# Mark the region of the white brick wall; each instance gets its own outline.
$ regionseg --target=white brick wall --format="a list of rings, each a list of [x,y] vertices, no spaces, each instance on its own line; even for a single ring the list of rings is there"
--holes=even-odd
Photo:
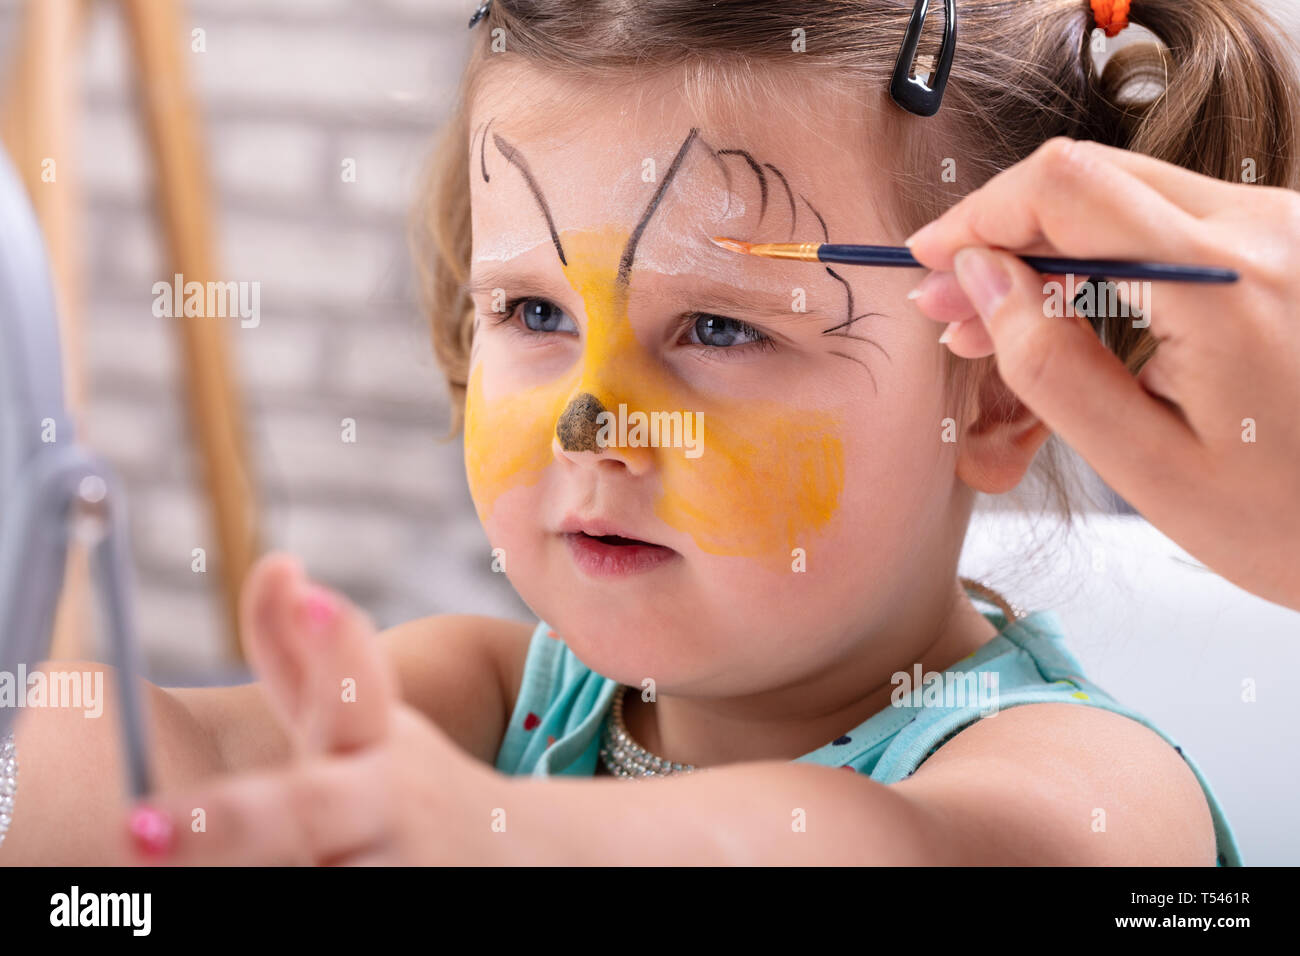
[[[213,165],[212,173],[222,193],[241,196],[249,202],[269,203],[276,207],[303,206],[310,208],[319,202],[324,188],[322,159],[328,155],[326,149],[330,133],[308,123],[297,123],[266,119],[243,121],[232,119],[216,125],[209,138],[216,147],[210,154]]]
[[[360,129],[341,131],[336,142],[337,159],[330,171],[332,192],[343,202],[358,209],[400,215],[408,210],[416,195],[416,178],[424,160],[433,148],[433,138],[421,130],[398,133]],[[340,165],[345,157],[355,161],[355,182],[343,182]]]
[[[447,0],[188,0],[191,25],[205,29],[206,52],[186,56],[201,111],[221,279],[260,282],[261,324],[244,330],[237,318],[223,319],[242,386],[266,545],[297,552],[310,571],[359,602],[384,626],[433,612],[528,614],[502,575],[490,573],[487,546],[465,487],[461,442],[439,443],[449,421],[445,386],[432,356],[427,326],[417,307],[404,231],[418,172],[451,99],[463,59],[464,25],[476,3]],[[154,212],[153,175],[135,106],[133,69],[115,4],[94,3],[86,38],[78,172],[85,186],[87,303],[82,325],[91,399],[84,424],[89,442],[119,470],[129,498],[142,639],[152,674],[171,683],[229,677],[215,543],[200,487],[178,367],[177,320],[152,316],[152,284],[172,274]],[[0,0],[0,70],[8,65],[21,2]],[[193,547],[208,548],[208,575],[190,571]],[[357,419],[357,443],[340,440],[340,419]],[[342,182],[341,161],[356,159],[356,182]]]

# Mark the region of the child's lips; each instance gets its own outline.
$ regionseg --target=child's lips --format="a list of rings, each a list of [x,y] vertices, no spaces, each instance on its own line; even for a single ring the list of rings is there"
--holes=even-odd
[[[579,532],[561,532],[578,569],[593,577],[613,577],[630,575],[653,569],[678,556],[677,552],[670,548],[620,536],[595,536]]]
[[[561,524],[558,532],[564,540],[576,567],[589,577],[598,578],[622,577],[651,570],[681,556],[675,550],[648,540],[629,525],[594,516],[569,515]]]
[[[639,535],[632,530],[603,519],[571,517],[566,518],[559,529],[559,533],[569,538],[578,536],[599,541],[604,544],[615,547],[653,547],[671,551],[667,546],[657,544]]]

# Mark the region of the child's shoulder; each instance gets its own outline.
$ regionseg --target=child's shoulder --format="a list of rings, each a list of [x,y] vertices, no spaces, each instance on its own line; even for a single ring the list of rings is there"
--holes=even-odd
[[[933,753],[909,778],[897,784],[925,805],[972,824],[967,832],[974,832],[982,821],[990,834],[998,832],[996,821],[1035,820],[1033,840],[1026,838],[1024,863],[1065,862],[1088,865],[1151,864],[1203,866],[1228,863],[1227,853],[1237,854],[1196,771],[1160,733],[1120,712],[1096,706],[1044,702],[1014,707],[969,725]],[[1009,844],[998,849],[1009,862],[1015,851]],[[999,839],[1013,840],[1006,827]]]
[[[513,714],[519,695],[528,659],[535,642],[549,631],[548,641],[555,635],[543,621],[529,622],[508,621],[503,623],[513,626],[498,633],[496,651],[501,672],[506,702],[506,715]]]
[[[1052,611],[1038,611],[1010,621],[995,613],[988,616],[998,628],[998,637],[972,658],[1009,680],[995,690],[994,721],[961,708],[948,712],[940,707],[902,733],[872,774],[895,780],[920,778],[927,769],[932,779],[945,768],[961,775],[980,763],[1007,769],[1059,767],[1064,773],[1047,775],[1037,768],[1028,775],[1036,787],[1060,787],[1053,804],[1093,807],[1091,831],[1115,835],[1120,822],[1098,814],[1107,807],[1122,808],[1127,820],[1146,821],[1147,831],[1113,843],[1137,853],[1144,840],[1152,853],[1173,854],[1190,863],[1218,860],[1219,865],[1241,865],[1240,853],[1221,806],[1202,770],[1167,731],[1135,708],[1114,698],[1088,676],[1078,658],[1071,652],[1059,619]],[[1169,825],[1151,828],[1150,821],[1159,818]]]
[[[478,615],[455,614],[432,616],[412,621],[393,629],[395,641],[422,648],[426,658],[435,643],[473,648],[486,654],[500,680],[506,719],[516,710],[526,676],[531,668],[535,681],[561,670],[570,676],[589,671],[572,653],[549,625],[540,620],[526,621]]]
[[[484,672],[491,680],[499,682],[507,716],[511,713],[521,680],[531,638],[537,626],[532,622],[470,614],[444,614],[415,619],[385,630],[381,635],[404,682],[418,690],[419,684],[437,681],[449,671],[468,678],[470,672],[466,662],[484,661]]]
[[[439,614],[411,620],[382,631],[385,642],[395,649],[410,649],[426,653],[437,647],[456,645],[468,645],[488,650],[492,658],[502,665],[502,675],[507,677],[518,656],[518,668],[522,669],[523,657],[536,626],[534,622],[470,614]]]

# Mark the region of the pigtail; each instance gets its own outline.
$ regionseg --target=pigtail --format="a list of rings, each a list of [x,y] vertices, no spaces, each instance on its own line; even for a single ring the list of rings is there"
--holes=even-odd
[[[1134,0],[1127,19],[1153,34],[1157,42],[1134,42],[1117,47],[1098,70],[1091,4],[1081,1],[1077,12],[1087,26],[1080,36],[1073,22],[1070,29],[1082,42],[1076,86],[1070,94],[1082,106],[1068,135],[1138,152],[1226,181],[1297,188],[1300,159],[1295,151],[1300,93],[1285,32],[1252,0]],[[1091,320],[1101,339],[1135,375],[1156,352],[1156,339],[1126,318],[1101,314]]]
[[[1300,112],[1300,85],[1294,65],[1298,51],[1281,26],[1253,0],[1133,0],[1128,19],[1156,35],[1160,43],[1137,43],[1116,49],[1100,73],[1089,69],[1089,112],[1103,122],[1093,127],[1091,137],[1227,181],[1300,189],[1300,163],[1295,149]]]

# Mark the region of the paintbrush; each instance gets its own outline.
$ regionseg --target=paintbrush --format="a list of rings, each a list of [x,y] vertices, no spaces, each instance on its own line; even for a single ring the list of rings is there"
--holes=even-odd
[[[1201,283],[1230,283],[1238,281],[1239,277],[1235,271],[1223,268],[1133,261],[1061,258],[1020,255],[1020,259],[1040,273],[1049,275],[1080,274],[1110,278]],[[778,243],[752,243],[721,237],[710,237],[715,244],[729,251],[766,258],[844,264],[926,268],[904,247],[800,242]]]

